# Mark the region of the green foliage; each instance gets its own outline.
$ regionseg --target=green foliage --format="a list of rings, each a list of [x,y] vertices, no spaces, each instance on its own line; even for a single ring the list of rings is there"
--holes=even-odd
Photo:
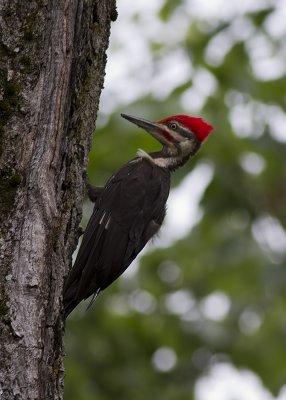
[[[202,218],[186,236],[168,247],[151,250],[142,257],[137,272],[121,279],[101,294],[92,309],[86,315],[84,305],[78,308],[67,323],[66,338],[66,400],[113,399],[195,399],[195,383],[213,364],[225,359],[236,366],[252,370],[260,377],[267,388],[276,394],[285,382],[286,370],[284,353],[286,322],[286,278],[285,259],[286,249],[281,247],[283,231],[286,227],[286,188],[285,184],[286,158],[285,131],[283,141],[275,133],[273,119],[278,118],[285,102],[285,77],[262,79],[255,72],[247,40],[234,40],[219,63],[210,62],[206,55],[211,42],[218,35],[223,33],[228,36],[239,15],[228,20],[202,21],[191,20],[182,47],[191,61],[194,69],[205,68],[217,82],[217,89],[206,98],[199,113],[215,126],[216,130],[195,159],[173,177],[174,184],[178,185],[183,177],[204,160],[213,166],[213,177],[201,200]],[[154,149],[157,145],[152,138],[120,119],[117,109],[104,127],[97,130],[90,155],[89,176],[92,183],[101,184],[120,166],[135,155],[137,148]],[[196,84],[194,72],[187,82],[177,87],[162,101],[148,95],[124,107],[124,112],[156,120],[171,114],[182,112],[181,100],[183,93]],[[255,34],[262,34],[272,42],[279,51],[282,41],[271,37],[265,30],[265,21],[275,10],[263,9],[243,16],[255,27]],[[177,356],[173,368],[165,372],[156,367],[155,354],[159,348],[171,348]],[[182,9],[182,1],[166,1],[159,14],[164,22],[170,21],[172,14]],[[156,40],[148,45],[154,51],[154,64],[161,53],[170,51],[167,45]],[[222,317],[216,316],[215,299],[220,296],[228,307]],[[254,170],[256,156],[262,166],[260,171]],[[206,311],[205,305],[210,303],[213,314]],[[240,119],[233,116],[241,109]]]

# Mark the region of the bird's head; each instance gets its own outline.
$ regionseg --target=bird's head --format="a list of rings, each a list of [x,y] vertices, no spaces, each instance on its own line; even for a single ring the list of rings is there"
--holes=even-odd
[[[135,124],[139,127],[145,130],[155,138],[163,145],[163,149],[161,153],[153,153],[155,157],[166,160],[166,166],[170,169],[175,169],[183,164],[198,151],[202,143],[213,129],[213,127],[201,118],[184,115],[175,115],[156,122],[152,122],[148,120],[124,114],[121,114],[122,117]]]

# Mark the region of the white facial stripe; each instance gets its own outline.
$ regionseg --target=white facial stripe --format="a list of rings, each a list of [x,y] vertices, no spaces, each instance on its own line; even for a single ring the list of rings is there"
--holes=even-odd
[[[167,168],[171,165],[176,165],[178,160],[176,157],[172,157],[164,158],[163,157],[157,158],[153,158],[147,153],[144,150],[140,149],[139,149],[137,153],[138,156],[146,159],[150,162],[162,168]]]
[[[176,165],[177,161],[177,159],[175,158],[155,158],[151,161],[156,165],[162,168],[167,168],[173,165]]]
[[[177,126],[177,130],[173,130],[167,125],[165,125],[165,127],[169,134],[178,142],[182,142],[186,140],[191,139],[191,134],[189,130],[184,126],[175,121],[173,122],[175,122]]]

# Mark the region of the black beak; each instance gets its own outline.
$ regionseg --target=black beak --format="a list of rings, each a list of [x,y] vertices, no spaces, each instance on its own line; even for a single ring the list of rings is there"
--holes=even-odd
[[[135,124],[146,131],[150,134],[163,145],[170,145],[171,141],[166,138],[166,137],[170,137],[170,134],[166,132],[165,125],[162,124],[154,122],[141,118],[135,117],[125,114],[122,113],[121,116],[131,122]],[[164,136],[165,131],[166,133]]]

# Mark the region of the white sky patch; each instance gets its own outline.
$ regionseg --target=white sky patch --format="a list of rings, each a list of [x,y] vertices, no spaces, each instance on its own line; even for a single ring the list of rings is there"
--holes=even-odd
[[[152,74],[152,57],[149,48],[149,42],[148,37],[154,29],[158,30],[162,23],[157,17],[157,13],[161,6],[162,1],[153,2],[140,0],[135,2],[131,2],[127,0],[121,0],[118,4],[118,20],[112,24],[110,45],[108,49],[108,60],[106,68],[105,89],[102,93],[101,98],[100,109],[103,114],[110,114],[117,108],[124,104],[128,104],[147,94],[150,89],[150,83],[149,78]],[[149,18],[148,29],[144,29],[144,19]]]
[[[211,320],[216,321],[221,321],[226,318],[227,315],[230,309],[231,303],[229,298],[225,293],[221,292],[214,292],[209,295],[203,299],[200,303],[200,309],[205,317]]]
[[[163,99],[170,95],[175,88],[192,78],[194,82],[198,81],[189,56],[183,51],[185,36],[191,20],[207,21],[215,26],[223,21],[231,22],[230,26],[217,34],[211,39],[207,47],[205,56],[207,61],[213,65],[218,65],[223,62],[225,56],[238,41],[244,41],[248,50],[253,72],[258,79],[264,80],[275,79],[286,73],[286,47],[284,43],[285,20],[284,16],[286,7],[284,1],[264,0],[244,0],[237,2],[230,2],[226,0],[186,0],[175,11],[167,22],[160,20],[158,13],[163,5],[163,0],[142,0],[134,2],[127,0],[121,0],[118,4],[119,18],[112,26],[110,45],[108,51],[108,61],[106,69],[105,89],[101,95],[100,113],[108,115],[117,109],[131,103],[144,96],[151,95],[158,99]],[[280,40],[280,46],[274,46],[263,33],[255,33],[257,29],[245,14],[261,10],[273,6],[277,9],[266,18],[265,28],[276,40]],[[197,112],[203,107],[208,95],[202,91],[201,86],[194,86],[184,93],[182,97],[182,106],[186,111]],[[162,50],[152,54],[150,47],[152,43],[159,43],[163,45]],[[203,89],[208,88],[205,84]]]
[[[251,59],[251,63],[254,74],[258,79],[262,81],[275,80],[281,78],[285,75],[286,69],[285,60],[286,62],[285,56],[280,54],[272,57],[270,56],[263,59]]]
[[[282,386],[281,391],[280,389],[279,395],[277,400],[286,400],[286,385]]]
[[[190,111],[197,112],[202,109],[208,97],[212,95],[216,92],[218,85],[216,78],[210,72],[203,68],[198,68],[193,74],[192,79],[193,83],[192,87],[184,92],[181,97],[181,104],[184,110],[189,113]]]
[[[197,68],[194,74],[193,75],[194,86],[198,89],[199,92],[206,96],[209,96],[215,93],[217,89],[218,85],[217,81],[214,75],[204,68]]]
[[[265,168],[266,164],[265,159],[260,155],[256,153],[250,152],[245,152],[247,153],[242,153],[240,157],[240,164],[243,169],[248,173],[252,175],[258,175],[262,173]]]
[[[228,21],[239,15],[242,15],[249,12],[254,12],[274,5],[276,0],[241,0],[236,2],[232,2],[227,0],[185,0],[186,8],[193,17],[193,18],[204,19],[216,18],[222,21]]]
[[[155,352],[152,357],[152,363],[155,368],[156,369],[161,372],[167,372],[174,368],[177,362],[177,356],[174,350],[168,347],[162,347],[155,351]]]
[[[254,75],[261,80],[271,80],[281,78],[285,74],[286,70],[286,51],[277,50],[277,46],[263,33],[257,33],[246,42],[246,46],[250,60]]]
[[[132,308],[137,311],[144,314],[149,314],[153,312],[156,307],[156,301],[153,295],[152,296],[149,292],[142,290],[136,290],[136,291],[132,293],[129,297],[129,303]]]
[[[285,25],[286,18],[286,4],[285,0],[278,0],[277,2],[278,7],[276,11],[272,12],[266,19],[264,22],[264,27],[267,33],[278,40],[286,36],[286,23]]]
[[[208,63],[213,66],[218,66],[223,62],[225,57],[231,49],[234,43],[233,39],[229,36],[223,31],[214,36],[210,41],[205,51],[205,58]]]
[[[267,111],[267,120],[269,124],[271,136],[276,140],[280,142],[286,143],[286,114],[280,107],[276,106],[268,106]]]
[[[207,97],[205,96],[194,86],[184,92],[181,97],[181,105],[184,110],[189,113],[196,113],[200,111],[203,107],[207,99]]]
[[[282,108],[276,105],[270,105],[260,102],[252,100],[248,95],[231,89],[225,96],[225,102],[229,109],[229,119],[233,130],[236,135],[241,138],[248,137],[256,138],[262,135],[267,126],[271,135],[276,141],[284,143],[286,142],[286,114]]]
[[[247,103],[239,103],[233,106],[230,110],[229,114],[229,118],[232,128],[236,135],[243,138],[246,137],[256,137],[262,135],[262,129],[257,129],[254,123],[254,117],[253,119],[254,111],[254,106],[252,101]]]
[[[238,369],[228,363],[221,363],[213,366],[210,370],[207,376],[200,378],[195,385],[195,396],[196,400],[235,400],[233,399],[242,400],[275,400],[267,389],[265,389],[261,380],[257,375],[250,371],[245,369]],[[281,398],[276,400],[282,400],[282,396]]]
[[[264,215],[259,218],[253,223],[252,228],[252,232],[253,236],[262,249],[272,258],[273,255],[275,261],[275,256],[282,257],[286,255],[286,232],[278,220],[268,215]]]
[[[195,300],[192,295],[190,291],[184,290],[179,290],[177,291],[169,294],[165,296],[165,305],[168,311],[171,313],[178,315],[183,315],[189,312],[195,305]]]
[[[210,163],[202,162],[190,173],[183,179],[179,186],[172,190],[169,197],[167,205],[167,214],[158,239],[156,239],[156,245],[159,247],[167,247],[177,240],[185,236],[191,229],[202,217],[202,211],[199,206],[202,197],[213,176],[214,170]]]
[[[152,85],[151,83],[152,91],[151,89],[152,95],[156,98],[163,99],[167,97],[172,92],[174,88],[186,82],[191,77],[192,67],[190,61],[185,52],[181,49],[176,49],[169,53],[162,59],[157,63],[152,80]]]
[[[163,0],[152,1],[144,0],[133,2],[122,0],[118,3],[118,20],[112,26],[110,45],[108,51],[108,61],[106,69],[105,89],[102,94],[101,98],[100,111],[104,114],[109,114],[122,105],[129,104],[146,95],[151,94],[158,98],[165,98],[179,85],[184,83],[189,78],[192,71],[191,62],[178,45],[184,38],[190,22],[185,12],[176,12],[167,23],[160,20],[157,15],[163,4]],[[165,44],[169,50],[159,54],[155,60],[150,50],[151,41]]]
[[[254,31],[254,27],[252,22],[248,19],[244,17],[238,17],[230,26],[217,34],[210,40],[205,52],[206,61],[210,64],[214,66],[219,66],[223,62],[225,57],[234,45],[236,43],[240,41],[245,41],[249,39]]]
[[[256,310],[249,309],[245,309],[242,313],[239,318],[239,327],[242,333],[249,335],[255,334],[259,329],[262,323],[262,315],[255,311]]]

